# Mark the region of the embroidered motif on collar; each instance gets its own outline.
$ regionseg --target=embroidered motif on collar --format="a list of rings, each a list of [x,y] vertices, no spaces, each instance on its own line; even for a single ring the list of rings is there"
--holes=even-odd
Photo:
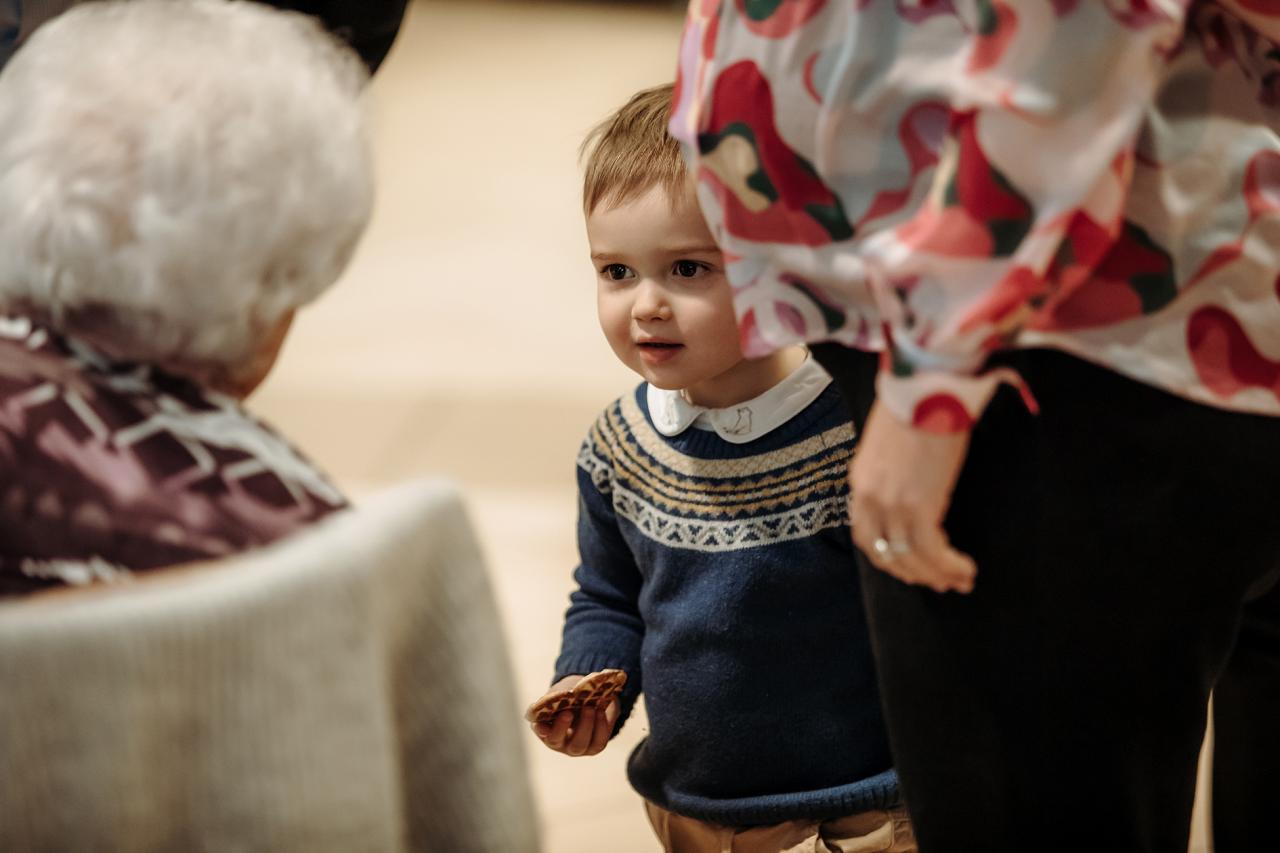
[[[676,435],[695,425],[712,429],[724,440],[734,444],[743,444],[760,438],[783,424],[802,411],[820,395],[832,381],[828,373],[810,356],[786,378],[759,396],[735,405],[718,409],[711,409],[688,402],[678,390],[662,390],[650,384],[646,389],[648,408],[654,426],[659,433],[668,437]]]

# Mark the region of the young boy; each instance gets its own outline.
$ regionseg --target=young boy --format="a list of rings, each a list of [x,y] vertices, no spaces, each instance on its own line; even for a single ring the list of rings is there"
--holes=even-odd
[[[854,437],[838,395],[824,371],[799,347],[749,362],[741,354],[724,260],[705,224],[676,143],[665,132],[672,90],[666,86],[641,92],[589,136],[584,203],[601,326],[616,355],[646,381],[610,406],[593,426],[578,458],[580,557],[551,694],[571,688],[589,674],[620,668],[629,678],[619,700],[560,714],[532,728],[549,748],[572,755],[598,754],[625,720],[643,686],[651,731],[629,759],[628,774],[666,851],[915,850],[892,770],[847,524],[845,473]]]

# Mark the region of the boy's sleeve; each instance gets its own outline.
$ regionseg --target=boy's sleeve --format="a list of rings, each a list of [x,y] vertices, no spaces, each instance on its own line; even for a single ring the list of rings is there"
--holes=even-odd
[[[620,702],[621,714],[613,732],[618,732],[627,718],[641,689],[640,649],[645,628],[638,607],[642,579],[631,550],[621,535],[612,503],[612,465],[599,444],[588,438],[578,459],[579,511],[577,529],[580,563],[574,575],[578,587],[571,595],[563,632],[561,651],[555,667],[554,681],[572,674],[582,675],[608,668],[623,669],[629,677]]]

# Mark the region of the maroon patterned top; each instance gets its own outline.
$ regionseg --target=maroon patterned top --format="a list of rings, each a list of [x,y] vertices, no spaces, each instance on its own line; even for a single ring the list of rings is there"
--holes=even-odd
[[[23,319],[0,318],[0,596],[21,594],[63,584],[119,579],[129,572],[224,556],[271,542],[347,505],[341,493],[283,438],[247,413],[236,401],[153,367],[113,363],[82,343],[60,337]]]

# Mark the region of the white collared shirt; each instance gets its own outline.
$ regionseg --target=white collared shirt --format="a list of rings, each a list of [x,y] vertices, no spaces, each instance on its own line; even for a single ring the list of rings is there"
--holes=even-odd
[[[657,431],[667,437],[680,434],[691,426],[715,432],[725,441],[735,444],[744,444],[759,438],[787,422],[820,396],[832,380],[829,374],[809,355],[802,364],[780,382],[759,396],[731,406],[715,409],[698,406],[685,399],[680,390],[662,390],[651,384],[647,386],[647,400],[650,416]]]

